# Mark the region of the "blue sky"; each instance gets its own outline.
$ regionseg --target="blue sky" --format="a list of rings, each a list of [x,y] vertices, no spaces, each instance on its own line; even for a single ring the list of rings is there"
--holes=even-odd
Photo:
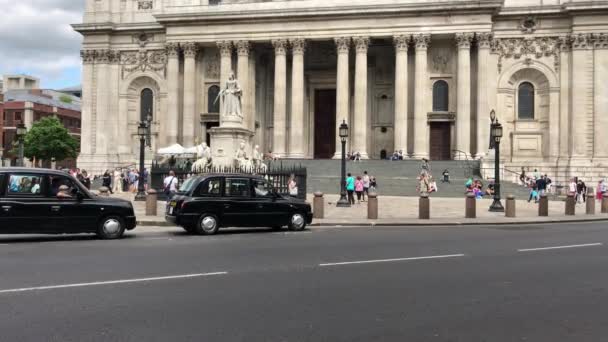
[[[70,24],[82,22],[85,0],[0,0],[0,56],[0,75],[20,73],[31,75],[40,78],[42,88],[48,88],[59,89],[80,84],[81,65],[79,53],[82,40],[81,36],[71,28]]]

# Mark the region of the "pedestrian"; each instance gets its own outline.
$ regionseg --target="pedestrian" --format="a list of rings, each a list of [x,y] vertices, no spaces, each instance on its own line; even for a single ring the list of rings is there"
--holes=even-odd
[[[361,176],[357,176],[355,182],[355,190],[357,197],[358,204],[362,203],[361,202],[361,198],[363,193],[364,186],[363,184],[362,177]]]
[[[102,186],[106,187],[109,191],[112,195],[113,193],[111,183],[112,180],[110,175],[109,170],[106,170],[103,175],[102,178]]]
[[[424,194],[429,194],[430,192],[430,185],[426,173],[421,173],[419,177],[417,190],[421,195]]]
[[[576,192],[576,202],[578,203],[582,203],[586,202],[586,194],[587,188],[584,182],[580,179],[579,179],[577,183]]]
[[[569,181],[568,191],[570,195],[575,196],[577,192],[577,184],[575,178],[571,178],[570,183]]]
[[[603,180],[600,180],[597,185],[596,192],[596,199],[598,200],[602,200],[603,198],[603,194],[602,190],[603,186]]]
[[[546,185],[546,191],[547,193],[551,193],[552,185],[552,181],[545,173],[544,177]]]
[[[91,181],[90,177],[85,169],[84,171],[83,169],[82,174],[82,180],[81,182],[89,191],[91,187]]]
[[[298,195],[298,188],[295,176],[294,174],[291,174],[288,181],[288,187],[289,195],[293,197],[297,197]]]
[[[527,186],[526,177],[526,175],[524,167],[522,165],[521,170],[521,172],[519,178],[520,181],[524,187]]]
[[[165,178],[163,182],[164,189],[163,187],[163,192],[167,198],[167,201],[169,201],[177,191],[178,180],[175,175],[175,173],[172,169],[169,173],[169,176],[165,177]]]
[[[442,183],[446,183],[446,181],[449,185],[450,181],[449,177],[449,173],[448,169],[445,169],[442,174],[443,178],[442,179]]]
[[[536,186],[538,191],[538,195],[541,196],[545,194],[546,189],[547,185],[544,176],[541,176],[540,178],[536,180]]]
[[[362,178],[363,184],[363,200],[365,203],[366,197],[370,196],[369,195],[370,181],[370,176],[369,176],[367,171],[364,171],[364,174]]]
[[[149,171],[145,167],[144,170],[142,174],[142,178],[141,178],[143,182],[145,191],[149,190],[148,189]],[[188,167],[187,170],[190,170],[191,168],[192,167]]]
[[[122,182],[121,173],[119,168],[116,168],[113,173],[113,191],[116,193],[122,193]]]
[[[530,195],[528,201],[529,203],[533,198],[535,201],[535,203],[538,203],[538,192],[536,184],[533,184],[530,189]]]
[[[421,171],[421,173],[429,173],[430,171],[430,167],[428,159],[424,158],[422,158],[421,167],[420,165]]]
[[[355,186],[355,180],[349,172],[346,179],[346,189],[348,194],[348,198],[349,204],[355,204],[354,196]]]
[[[370,176],[370,191],[376,193],[377,189],[377,181],[375,177],[374,176]]]

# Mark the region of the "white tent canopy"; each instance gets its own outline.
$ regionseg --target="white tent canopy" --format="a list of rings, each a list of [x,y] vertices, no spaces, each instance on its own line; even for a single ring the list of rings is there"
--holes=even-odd
[[[192,154],[196,154],[198,152],[197,150],[197,146],[193,146],[193,147],[186,148],[184,149],[184,153]]]
[[[159,155],[160,154],[171,155],[178,154],[182,154],[187,153],[183,146],[179,144],[175,144],[170,146],[169,147],[161,148],[157,151]]]

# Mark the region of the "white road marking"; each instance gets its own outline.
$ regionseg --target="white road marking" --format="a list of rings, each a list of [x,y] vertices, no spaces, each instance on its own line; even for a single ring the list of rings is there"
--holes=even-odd
[[[68,288],[96,286],[118,284],[122,284],[142,282],[147,282],[167,280],[191,278],[220,275],[225,275],[229,272],[212,272],[210,273],[200,273],[177,275],[156,277],[142,278],[107,281],[83,283],[79,283],[58,285],[44,286],[20,288],[0,290],[0,294],[11,293],[45,290]]]
[[[346,265],[357,264],[378,263],[389,262],[408,261],[419,260],[432,259],[449,258],[462,257],[466,254],[452,254],[450,255],[439,255],[433,256],[413,257],[403,258],[383,259],[369,260],[357,261],[343,262],[329,263],[325,263],[319,264],[320,267],[333,266]]]
[[[600,246],[604,244],[602,243],[590,243],[586,244],[570,245],[560,246],[544,247],[538,248],[520,249],[516,250],[519,252],[540,251],[546,250],[561,249],[574,248],[587,247]]]

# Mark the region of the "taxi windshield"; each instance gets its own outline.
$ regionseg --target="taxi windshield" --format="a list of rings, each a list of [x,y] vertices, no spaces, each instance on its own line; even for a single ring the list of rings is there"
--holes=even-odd
[[[180,187],[178,191],[178,192],[182,193],[186,193],[191,191],[195,185],[196,183],[197,178],[192,177],[192,178],[187,179]]]

